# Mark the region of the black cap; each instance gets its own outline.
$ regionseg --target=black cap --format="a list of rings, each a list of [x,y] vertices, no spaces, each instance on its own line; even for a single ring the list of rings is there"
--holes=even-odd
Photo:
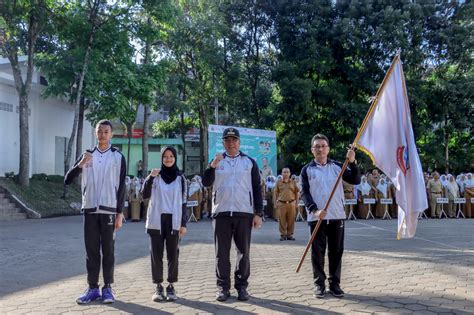
[[[240,134],[238,130],[236,128],[230,127],[231,128],[227,128],[224,130],[222,138],[224,139],[228,137],[234,137],[238,139],[240,139]]]

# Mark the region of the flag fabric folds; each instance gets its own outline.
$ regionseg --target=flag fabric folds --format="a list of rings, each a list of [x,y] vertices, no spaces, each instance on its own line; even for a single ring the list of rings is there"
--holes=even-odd
[[[355,141],[357,146],[371,157],[373,163],[391,179],[396,189],[396,201],[398,205],[398,233],[397,238],[410,238],[415,235],[419,213],[425,210],[428,206],[422,168],[416,146],[412,126],[409,105],[400,55],[397,55],[388,71],[376,98],[361,128],[359,139]]]

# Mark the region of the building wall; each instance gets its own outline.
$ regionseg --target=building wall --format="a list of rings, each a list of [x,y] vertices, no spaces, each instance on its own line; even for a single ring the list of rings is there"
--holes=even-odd
[[[58,148],[57,137],[64,138],[63,144],[70,136],[74,115],[73,107],[68,103],[58,99],[52,98],[45,99],[40,96],[41,86],[35,85],[31,90],[29,98],[29,105],[30,109],[29,124],[30,166],[30,175],[40,173],[63,175],[63,167],[58,169],[57,165],[64,161],[64,147]],[[0,82],[0,177],[6,172],[13,172],[18,173],[19,167],[19,115],[17,111],[19,100],[16,90],[12,85],[3,78]],[[83,140],[83,149],[92,147],[95,143],[93,129],[89,122],[84,121]],[[1,110],[12,107],[12,111]],[[71,163],[75,161],[73,157]],[[61,152],[62,156],[57,154]]]
[[[171,139],[150,139],[149,142],[148,169],[150,170],[154,168],[161,168],[161,156],[160,149],[165,145],[170,145],[174,146],[177,150],[178,155],[177,160],[177,165],[182,171],[183,154],[180,143],[169,143]],[[142,150],[141,139],[132,139],[130,147],[130,160],[128,168],[129,169],[128,174],[135,176],[137,175],[137,162],[142,159]],[[126,160],[127,160],[128,149],[127,138],[113,138],[111,142],[113,146],[119,147]]]

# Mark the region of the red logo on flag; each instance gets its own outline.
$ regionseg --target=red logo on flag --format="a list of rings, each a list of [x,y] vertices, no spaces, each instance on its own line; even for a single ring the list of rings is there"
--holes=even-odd
[[[410,167],[409,168],[408,154],[408,150],[405,150],[405,146],[401,146],[397,148],[397,162],[404,175],[406,176],[406,172]]]

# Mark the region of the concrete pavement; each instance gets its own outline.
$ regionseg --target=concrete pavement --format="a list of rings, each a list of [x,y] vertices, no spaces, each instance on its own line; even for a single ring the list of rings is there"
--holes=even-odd
[[[299,274],[294,271],[308,239],[308,225],[302,221],[296,224],[295,242],[279,242],[278,224],[271,220],[266,222],[261,230],[254,231],[251,250],[252,274],[249,281],[250,301],[239,302],[234,291],[231,299],[222,304],[214,300],[215,287],[214,254],[211,220],[188,224],[188,233],[182,241],[180,253],[179,282],[175,285],[179,299],[175,302],[156,303],[151,301],[154,288],[151,278],[148,236],[144,233],[144,223],[126,223],[116,236],[116,263],[114,288],[118,302],[111,305],[102,305],[98,301],[86,306],[75,305],[75,299],[86,288],[85,257],[81,216],[46,219],[0,222],[0,314],[94,314],[99,313],[122,314],[155,314],[159,313],[200,314],[210,313],[225,314],[262,314],[285,313],[295,314],[360,313],[407,313],[426,314],[443,313],[474,314],[474,220],[420,220],[416,238],[396,241],[396,221],[360,220],[346,222],[346,236],[341,286],[347,294],[341,300],[328,295],[323,299],[314,299],[310,258],[309,254]],[[232,258],[232,268],[236,259]]]

